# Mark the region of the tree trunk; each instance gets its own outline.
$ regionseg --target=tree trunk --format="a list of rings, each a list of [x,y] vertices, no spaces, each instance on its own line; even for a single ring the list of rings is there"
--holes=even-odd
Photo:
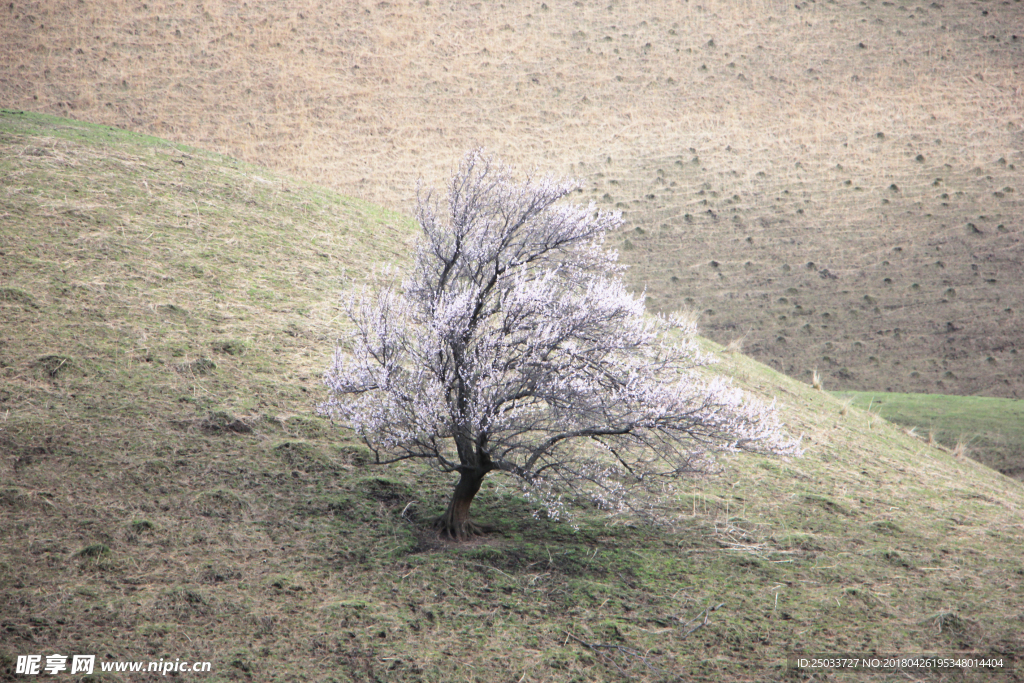
[[[485,533],[489,528],[471,523],[469,513],[471,504],[490,468],[460,468],[460,478],[454,490],[446,512],[437,519],[434,525],[440,533],[458,541],[477,535]]]

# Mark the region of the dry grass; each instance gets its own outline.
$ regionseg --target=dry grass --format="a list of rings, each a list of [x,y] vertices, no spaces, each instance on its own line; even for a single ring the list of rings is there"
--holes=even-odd
[[[979,651],[1021,658],[1021,485],[900,433],[882,421],[731,353],[725,368],[750,389],[781,398],[790,428],[804,435],[809,455],[796,462],[729,462],[725,477],[681,496],[676,530],[639,529],[587,517],[581,535],[539,520],[499,488],[487,490],[479,512],[503,534],[471,548],[431,543],[414,520],[441,508],[447,481],[401,468],[368,484],[360,453],[308,414],[337,323],[333,297],[343,272],[367,277],[367,258],[403,259],[405,219],[233,161],[151,141],[149,148],[107,130],[79,134],[69,129],[3,136],[0,387],[0,606],[4,627],[0,677],[16,654],[75,651],[127,659],[175,656],[215,660],[215,680],[617,680],[773,680],[789,651]],[[626,211],[630,232],[617,243],[653,308],[701,310],[703,328],[723,341],[744,335],[746,352],[794,375],[820,367],[828,386],[1022,395],[1021,232],[1022,105],[1020,55],[1024,21],[1020,3],[782,2],[439,3],[435,2],[42,2],[0,5],[0,105],[109,124],[213,150],[407,211],[418,176],[438,182],[467,148],[480,144],[527,168],[579,176],[585,198]],[[567,638],[568,631],[588,643],[614,643],[652,656],[603,658]],[[683,638],[679,630],[703,613],[710,624]]]
[[[18,654],[96,654],[100,661],[172,658],[214,662],[209,680],[476,682],[481,681],[779,681],[789,652],[976,652],[1020,659],[1022,507],[1022,485],[974,462],[929,448],[880,419],[734,353],[715,369],[765,398],[776,398],[789,431],[802,436],[806,454],[787,461],[740,454],[722,459],[723,476],[682,487],[664,501],[672,528],[652,528],[580,510],[580,530],[541,518],[497,476],[474,502],[476,518],[499,531],[472,544],[446,544],[431,533],[428,520],[443,509],[453,481],[430,470],[366,467],[367,453],[312,413],[339,323],[334,299],[346,273],[365,281],[375,261],[405,262],[411,225],[398,215],[217,155],[57,118],[0,113],[0,159],[5,217],[16,216],[18,229],[0,232],[7,294],[0,302],[4,325],[0,352],[0,677],[8,678]]]
[[[745,337],[740,337],[732,340],[723,348],[723,353],[732,354],[737,354],[742,353]]]
[[[747,189],[792,185],[843,158],[847,173],[876,185],[904,173],[902,154],[880,148],[875,134],[884,130],[892,148],[915,139],[946,137],[963,164],[985,164],[1010,151],[1021,113],[1011,33],[1022,20],[1015,7],[995,8],[983,19],[967,8],[879,7],[861,3],[707,2],[699,6],[672,2],[591,4],[569,2],[451,5],[423,2],[356,3],[270,2],[255,8],[224,2],[78,5],[52,1],[17,3],[6,9],[3,98],[6,106],[49,111],[165,136],[271,165],[350,193],[405,208],[417,177],[439,178],[467,146],[481,143],[520,163],[597,179],[597,171],[636,184],[635,171],[655,172],[650,165],[698,156],[708,178],[741,167]]]
[[[1024,20],[1019,4],[768,1],[547,3],[321,2],[82,3],[45,1],[12,3],[0,10],[0,100],[5,106],[61,114],[167,137],[258,163],[405,211],[419,176],[436,183],[469,146],[484,145],[519,165],[583,178],[586,197],[625,210],[633,231],[621,242],[636,286],[646,288],[655,309],[690,307],[704,312],[703,330],[723,343],[748,330],[747,352],[790,374],[818,366],[833,387],[1021,396],[1024,366],[1015,351],[1021,335],[1021,240],[1022,97],[1019,54]]]

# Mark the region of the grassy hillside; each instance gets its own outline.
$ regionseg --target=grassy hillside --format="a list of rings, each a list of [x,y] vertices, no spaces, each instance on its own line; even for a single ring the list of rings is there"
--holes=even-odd
[[[215,150],[407,212],[418,176],[439,181],[466,149],[482,144],[517,164],[582,177],[587,198],[627,211],[628,233],[619,237],[637,289],[646,288],[654,309],[692,308],[702,312],[705,332],[721,343],[744,339],[747,353],[805,381],[818,369],[829,388],[1024,397],[1022,246],[1024,117],[1020,52],[1024,43],[1024,12],[1017,1],[813,0],[541,2],[318,1],[83,3],[66,0],[24,0],[0,7],[0,104],[114,125]]]
[[[0,307],[4,321],[0,334],[0,676],[9,679],[18,654],[96,654],[98,661],[212,661],[211,681],[743,681],[782,679],[788,652],[932,653],[963,650],[1023,661],[1024,486],[970,460],[954,458],[845,403],[739,355],[723,354],[719,369],[753,392],[777,398],[789,429],[804,436],[805,456],[788,461],[753,458],[726,461],[720,478],[693,482],[677,497],[674,527],[654,529],[583,512],[580,531],[539,518],[496,477],[477,500],[477,516],[499,530],[479,543],[440,543],[423,521],[442,510],[451,480],[417,468],[370,468],[360,447],[311,414],[337,327],[335,298],[344,274],[363,280],[377,263],[403,261],[413,229],[406,218],[227,157],[99,126],[6,111],[0,115]],[[931,680],[990,680],[991,674],[973,672]],[[98,680],[146,680],[145,676],[110,673]],[[1023,662],[999,680],[1024,680]],[[854,673],[828,680],[863,680]]]
[[[932,440],[963,455],[967,455],[1009,476],[1024,479],[1024,401],[986,397],[970,397],[918,394],[903,394],[876,392],[838,392],[837,396],[888,421],[911,428],[920,437]]]

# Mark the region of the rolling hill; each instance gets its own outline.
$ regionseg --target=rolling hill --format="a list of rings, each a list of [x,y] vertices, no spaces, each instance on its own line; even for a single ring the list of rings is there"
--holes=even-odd
[[[829,389],[1024,397],[1022,244],[1024,128],[1020,50],[1024,42],[1024,14],[1018,1],[752,0],[455,3],[408,0],[325,3],[316,1],[84,3],[67,0],[33,0],[0,7],[0,105],[112,125],[219,152],[408,213],[418,177],[437,184],[467,149],[482,145],[522,167],[581,178],[584,198],[625,211],[629,229],[618,240],[636,290],[646,289],[652,310],[692,309],[702,313],[705,333],[722,344],[742,340],[747,354],[806,382],[818,371]]]
[[[581,510],[579,529],[534,516],[516,492],[495,478],[478,499],[477,515],[498,530],[479,542],[448,545],[431,534],[425,521],[442,510],[451,482],[432,470],[369,467],[363,447],[312,413],[323,392],[319,379],[339,332],[337,292],[404,263],[416,230],[406,216],[228,156],[68,118],[4,110],[0,117],[0,498],[0,677],[11,680],[19,655],[92,654],[101,662],[209,661],[213,669],[202,680],[420,681],[821,680],[821,672],[786,671],[793,653],[933,654],[970,652],[1017,665],[999,680],[1023,680],[1024,489],[1021,483],[934,447],[877,417],[707,340],[722,360],[715,368],[751,392],[776,398],[789,431],[803,436],[805,454],[787,461],[756,457],[725,459],[721,476],[696,481],[665,503],[676,511],[672,526],[654,528]],[[988,672],[929,673],[929,680],[991,680]],[[864,674],[832,671],[827,680],[862,680]],[[146,680],[140,675],[109,673],[99,680]],[[879,680],[905,680],[890,671]]]

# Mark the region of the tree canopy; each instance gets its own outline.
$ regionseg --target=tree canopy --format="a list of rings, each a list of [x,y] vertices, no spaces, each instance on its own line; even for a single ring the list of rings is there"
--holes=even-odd
[[[692,316],[647,316],[643,300],[626,290],[616,252],[604,246],[606,235],[622,226],[621,216],[564,201],[577,184],[548,177],[517,182],[509,169],[477,150],[468,154],[450,180],[443,202],[421,191],[415,215],[422,230],[412,270],[402,284],[350,297],[351,345],[337,349],[325,379],[330,394],[319,410],[355,430],[383,463],[419,458],[459,476],[447,510],[436,522],[442,532],[458,539],[480,531],[470,520],[469,508],[485,476],[493,470],[518,479],[526,496],[538,499],[551,516],[562,516],[571,501],[585,497],[607,511],[650,514],[674,479],[711,470],[717,452],[745,449],[785,453],[798,449],[782,430],[774,409],[734,388],[724,379],[707,379],[697,370],[711,359],[699,350]]]

